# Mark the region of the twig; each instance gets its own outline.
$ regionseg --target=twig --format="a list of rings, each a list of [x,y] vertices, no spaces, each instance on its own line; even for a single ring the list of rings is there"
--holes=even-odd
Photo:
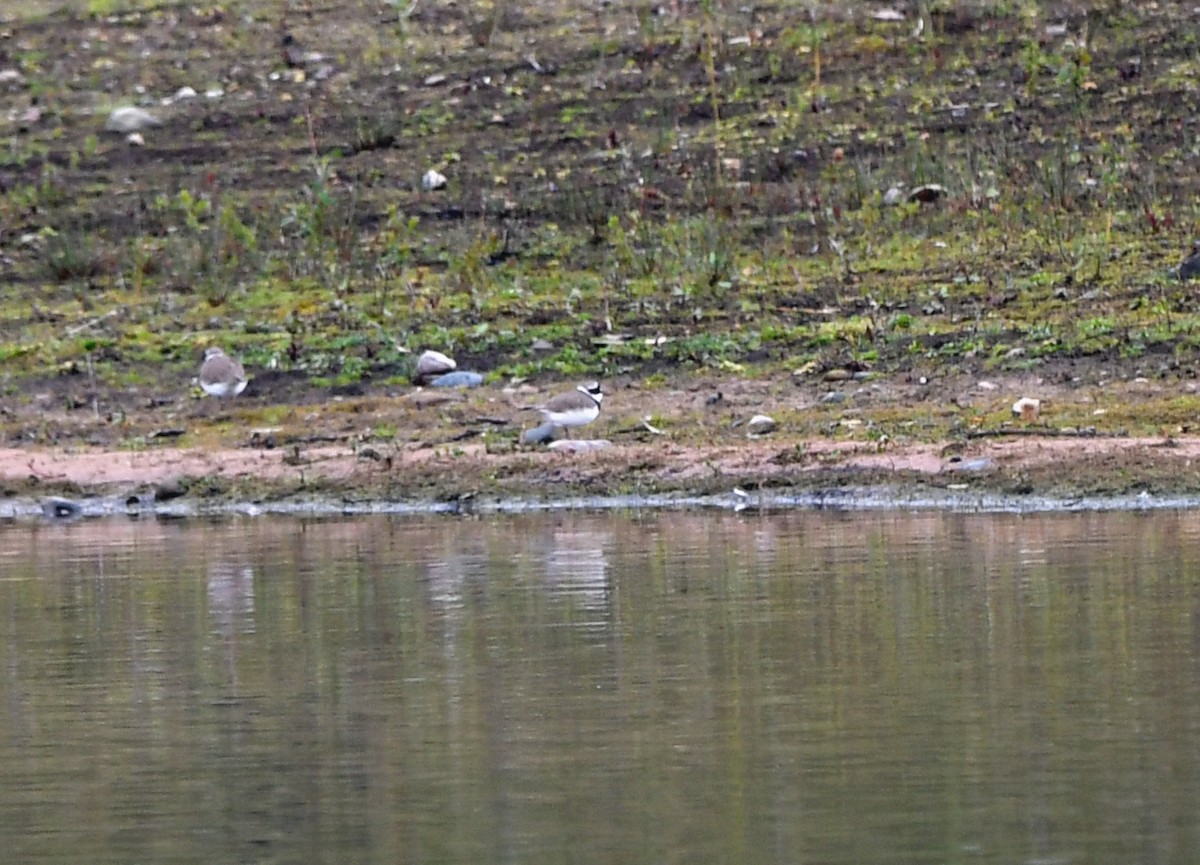
[[[73,337],[83,331],[96,326],[106,319],[111,318],[120,314],[120,308],[115,308],[102,315],[77,325],[66,329],[65,334],[68,337]]]
[[[306,104],[305,109],[305,116],[309,141],[311,151],[314,159],[318,158],[319,155],[315,135],[314,126],[311,109],[311,106]]]

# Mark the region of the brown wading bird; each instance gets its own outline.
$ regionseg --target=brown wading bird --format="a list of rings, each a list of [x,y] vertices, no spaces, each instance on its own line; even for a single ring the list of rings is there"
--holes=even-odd
[[[220,348],[215,346],[207,349],[203,363],[200,370],[199,379],[200,386],[206,394],[217,397],[236,396],[245,389],[247,381],[243,365],[229,356]]]

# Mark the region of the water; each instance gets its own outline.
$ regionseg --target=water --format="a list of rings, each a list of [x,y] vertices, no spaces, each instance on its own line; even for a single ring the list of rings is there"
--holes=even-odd
[[[0,838],[9,862],[498,863],[1186,863],[1200,850],[1200,678],[1197,623],[1200,514],[996,516],[801,513],[782,516],[661,514],[462,519],[105,521],[0,526]]]

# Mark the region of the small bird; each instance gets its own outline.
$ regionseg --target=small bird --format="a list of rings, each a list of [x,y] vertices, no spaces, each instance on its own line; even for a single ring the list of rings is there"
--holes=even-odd
[[[554,425],[566,428],[582,426],[596,420],[599,414],[603,396],[599,382],[594,381],[577,386],[574,390],[556,395],[544,404],[535,407],[543,416],[546,421]]]
[[[243,366],[240,362],[229,357],[221,348],[214,346],[208,348],[205,353],[205,358],[200,370],[199,379],[200,386],[206,394],[217,397],[236,396],[245,389],[247,382]]]
[[[290,32],[284,32],[281,41],[281,57],[288,68],[304,68],[308,61],[308,54]]]
[[[281,41],[281,53],[283,61],[289,69],[297,70],[295,77],[296,81],[301,81],[308,77],[305,73],[309,72],[314,80],[324,80],[332,76],[334,69],[333,65],[325,62],[325,57],[322,53],[306,50],[290,32],[284,32]]]
[[[1182,281],[1186,281],[1200,277],[1200,241],[1196,241],[1193,246],[1193,253],[1182,261],[1177,270],[1178,278]]]

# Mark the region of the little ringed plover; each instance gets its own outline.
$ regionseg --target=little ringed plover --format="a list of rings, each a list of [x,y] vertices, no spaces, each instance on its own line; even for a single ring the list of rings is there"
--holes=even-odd
[[[200,370],[199,379],[200,386],[206,394],[217,397],[236,396],[245,389],[247,381],[242,363],[230,357],[220,348],[215,346],[206,349],[205,358]]]
[[[574,390],[556,395],[545,403],[535,407],[549,423],[566,428],[582,426],[596,420],[599,414],[603,396],[599,382],[594,381],[577,386]]]

